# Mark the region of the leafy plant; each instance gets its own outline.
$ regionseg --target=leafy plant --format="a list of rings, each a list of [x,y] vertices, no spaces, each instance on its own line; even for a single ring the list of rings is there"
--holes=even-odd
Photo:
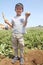
[[[27,34],[24,34],[25,47],[26,50],[26,48],[31,49],[39,49],[43,50],[43,28],[38,27],[40,28],[35,27],[37,28],[28,28],[27,30]],[[11,32],[12,34],[11,30],[0,30],[0,54],[7,56],[11,57],[10,56],[14,53],[13,51],[11,39]]]

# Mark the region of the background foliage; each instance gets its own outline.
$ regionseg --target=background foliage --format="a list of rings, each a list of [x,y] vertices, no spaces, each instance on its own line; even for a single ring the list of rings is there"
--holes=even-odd
[[[28,33],[24,34],[25,46],[26,52],[28,50],[26,48],[31,49],[39,49],[43,50],[43,28],[41,27],[36,27],[34,28],[27,28],[27,32]],[[12,55],[13,51],[11,40],[11,30],[0,30],[0,54],[7,56],[8,56]]]

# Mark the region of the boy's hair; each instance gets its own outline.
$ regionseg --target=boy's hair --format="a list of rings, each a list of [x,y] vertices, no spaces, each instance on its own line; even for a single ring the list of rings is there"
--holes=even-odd
[[[15,6],[15,11],[17,7],[20,6],[21,6],[23,11],[24,7],[22,3],[17,3]]]

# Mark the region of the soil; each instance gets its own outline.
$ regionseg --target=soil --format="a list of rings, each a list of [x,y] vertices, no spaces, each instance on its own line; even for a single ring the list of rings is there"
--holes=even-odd
[[[22,65],[43,65],[43,50],[29,50],[27,54],[26,52],[24,55],[24,64]],[[20,65],[20,64],[19,60],[13,64],[11,63],[12,59],[12,58],[5,57],[1,55],[0,56],[0,65]]]

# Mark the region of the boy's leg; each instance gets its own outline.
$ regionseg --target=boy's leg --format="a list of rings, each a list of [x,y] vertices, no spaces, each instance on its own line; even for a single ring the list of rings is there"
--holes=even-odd
[[[13,60],[12,59],[12,63],[13,63],[18,60],[18,48],[17,39],[14,34],[12,37],[12,44],[14,51],[15,55],[14,53],[15,56]]]
[[[24,41],[23,37],[20,37],[18,41],[19,41],[19,45],[20,51],[20,63],[21,65],[24,64]]]
[[[15,36],[13,36],[12,39],[12,46],[14,50],[15,54],[13,55],[18,56],[18,47],[17,40]]]

